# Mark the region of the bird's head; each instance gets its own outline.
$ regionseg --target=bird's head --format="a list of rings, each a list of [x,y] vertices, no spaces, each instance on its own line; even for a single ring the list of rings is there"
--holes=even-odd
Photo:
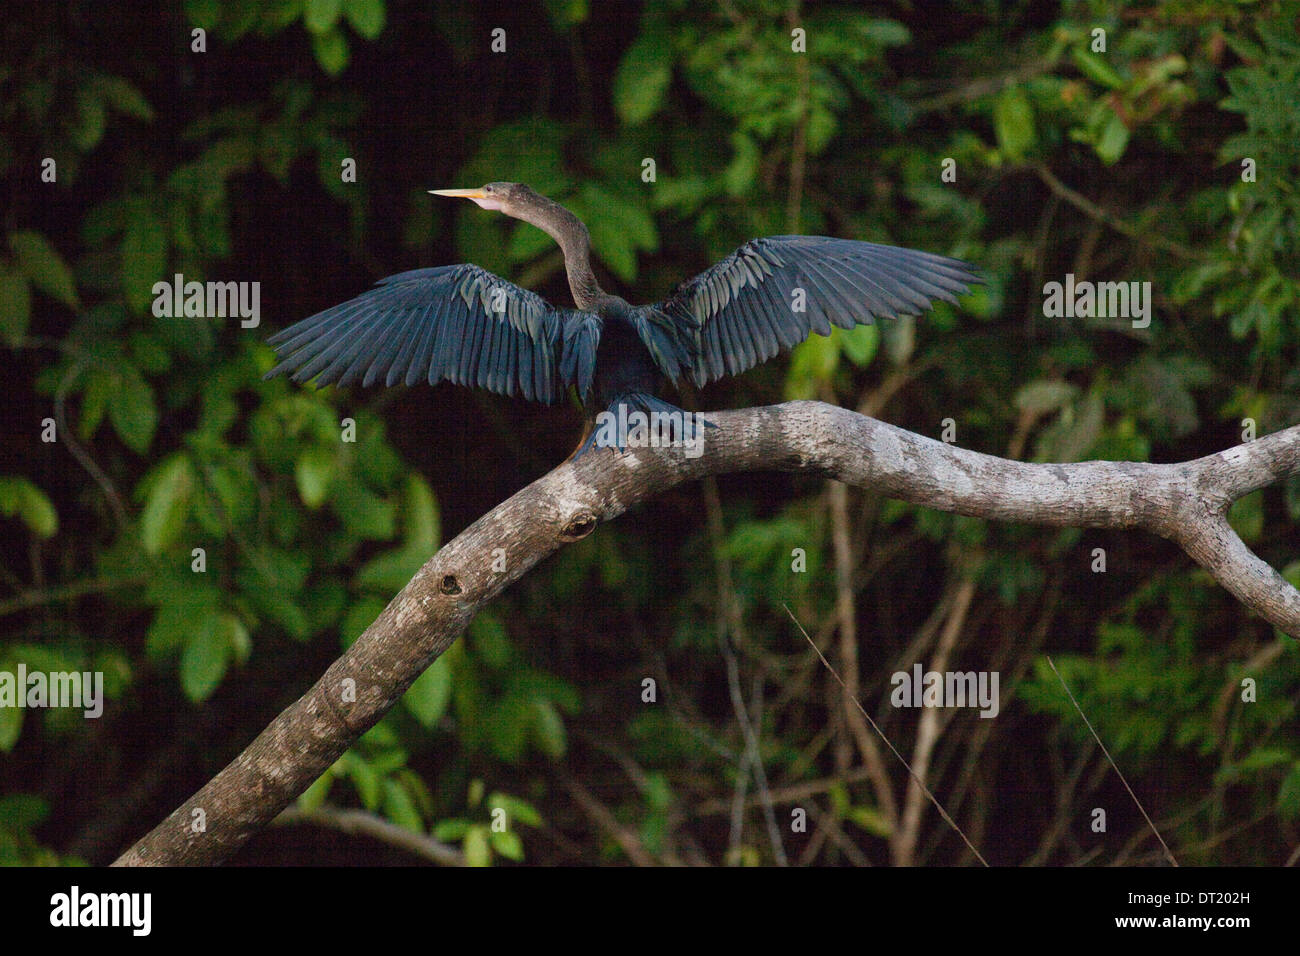
[[[499,212],[517,219],[529,219],[527,213],[544,199],[530,187],[523,183],[493,182],[477,188],[430,190],[432,194],[448,197],[471,199],[482,208]]]

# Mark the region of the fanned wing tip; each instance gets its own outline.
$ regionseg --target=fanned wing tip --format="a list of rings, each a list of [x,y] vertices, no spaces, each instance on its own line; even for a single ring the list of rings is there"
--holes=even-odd
[[[266,380],[287,373],[297,384],[315,379],[315,386],[360,384],[411,385],[423,380],[432,385],[443,380],[552,403],[559,391],[556,375],[560,325],[556,311],[538,296],[471,264],[414,270],[385,278],[354,299],[308,317],[267,338],[280,361],[262,377]]]
[[[811,333],[829,334],[834,327],[851,328],[858,324],[928,312],[937,300],[952,303],[986,279],[968,263],[951,257],[876,243],[817,236],[773,236],[752,240],[706,271],[679,285],[659,307],[668,315],[691,324],[694,356],[690,365],[691,376],[699,386],[725,375],[739,373],[801,342]]]

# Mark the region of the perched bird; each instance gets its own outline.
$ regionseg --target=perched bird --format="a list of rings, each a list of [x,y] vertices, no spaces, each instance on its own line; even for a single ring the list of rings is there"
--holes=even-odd
[[[676,424],[675,440],[698,440],[701,430],[689,415],[654,395],[663,377],[678,385],[685,377],[700,385],[744,371],[803,341],[808,335],[928,310],[936,298],[951,302],[979,280],[967,263],[938,255],[868,242],[813,236],[774,236],[751,240],[714,266],[678,286],[660,303],[636,306],[601,289],[591,268],[588,228],[570,211],[522,183],[495,182],[476,189],[430,190],[437,195],[472,199],[477,205],[530,223],[548,233],[562,249],[575,308],[562,308],[477,266],[468,263],[419,269],[390,276],[360,296],[296,323],[268,339],[282,361],[266,377],[292,371],[293,381],[343,386],[449,381],[552,404],[572,385],[588,414],[588,432],[573,455],[579,457],[593,446],[630,444],[626,427],[595,429],[596,419],[627,423],[638,412]]]

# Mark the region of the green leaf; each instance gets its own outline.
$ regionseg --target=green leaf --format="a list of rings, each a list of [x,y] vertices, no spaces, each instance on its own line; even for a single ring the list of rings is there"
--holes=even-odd
[[[349,775],[355,785],[364,806],[371,811],[379,810],[382,791],[382,780],[372,765],[358,755],[353,755],[353,759],[349,765]]]
[[[588,0],[544,0],[544,6],[552,22],[557,28],[558,32],[562,33],[569,28],[586,22],[589,17],[589,11]]]
[[[320,445],[315,445],[308,448],[299,456],[295,470],[295,477],[300,496],[304,504],[311,509],[319,508],[327,499],[337,470],[337,456],[334,450]]]
[[[218,628],[230,649],[232,658],[238,665],[246,662],[251,651],[251,638],[242,620],[237,615],[225,611],[219,618]]]
[[[509,830],[503,831],[492,831],[490,835],[491,848],[500,855],[513,861],[520,862],[524,861],[524,847],[521,839],[517,833]]]
[[[498,702],[488,729],[489,742],[494,753],[503,760],[513,763],[519,760],[527,744],[531,713],[531,699],[516,691],[507,694]]]
[[[147,553],[157,554],[173,543],[184,526],[196,481],[189,458],[177,453],[162,463],[154,474],[152,486],[141,517],[141,539]]]
[[[409,793],[398,781],[391,779],[384,779],[384,794],[383,809],[384,815],[401,827],[413,832],[423,834],[424,830],[424,823]]]
[[[507,794],[499,792],[493,792],[487,796],[487,803],[490,808],[499,808],[505,810],[508,825],[512,827],[518,825],[536,827],[541,825],[542,819],[535,807],[523,799]]]
[[[182,689],[188,698],[196,704],[206,700],[219,685],[227,670],[231,659],[231,650],[227,630],[221,626],[221,619],[213,613],[197,621],[195,631],[182,652],[180,664],[180,674]]]
[[[313,52],[318,63],[324,72],[331,76],[336,76],[346,68],[349,58],[349,47],[345,37],[341,31],[335,29],[328,32],[316,34],[313,38]]]
[[[1240,772],[1253,771],[1271,768],[1288,761],[1292,759],[1290,752],[1282,747],[1262,747],[1254,750],[1235,765],[1235,769]]]
[[[462,818],[450,818],[439,822],[433,827],[432,834],[435,839],[445,842],[457,842],[463,839],[467,833],[471,825],[470,821]]]
[[[82,152],[90,152],[102,139],[106,121],[104,104],[97,91],[87,86],[77,90],[74,96],[74,107],[69,131],[69,135],[75,147]]]
[[[25,710],[15,707],[1,707],[0,712],[0,752],[11,753],[20,737]]]
[[[474,825],[469,828],[464,837],[463,848],[467,864],[472,867],[486,867],[491,865],[492,855],[489,842],[490,838],[490,830],[484,825]]]
[[[1112,114],[1104,127],[1095,147],[1095,151],[1104,164],[1111,165],[1121,158],[1126,148],[1130,135],[1130,131],[1118,114]]]
[[[9,236],[9,247],[17,259],[19,268],[33,284],[58,301],[74,309],[80,308],[71,271],[58,253],[40,234],[30,231],[18,231]]]
[[[730,196],[741,196],[749,193],[757,179],[761,158],[761,153],[758,145],[751,137],[739,132],[734,132],[730,139],[733,150],[733,158],[723,171],[722,176],[723,185]]]
[[[1280,818],[1293,821],[1300,817],[1300,762],[1295,762],[1281,784],[1277,797],[1277,808]]]
[[[995,102],[993,114],[995,132],[1000,150],[1010,160],[1019,161],[1034,144],[1036,137],[1033,111],[1025,91],[1020,86],[1012,86],[1003,90]]]
[[[378,616],[388,604],[387,600],[377,596],[364,596],[357,599],[347,611],[339,627],[343,646],[350,646]]]
[[[880,341],[880,330],[876,324],[860,324],[849,330],[836,328],[835,332],[844,355],[857,366],[864,367],[870,363],[877,353]]]
[[[365,564],[358,572],[353,582],[357,587],[378,589],[391,593],[399,590],[407,584],[423,564],[430,557],[430,553],[417,551],[405,546],[380,555]]]
[[[330,508],[340,519],[350,535],[371,540],[391,540],[396,532],[397,505],[393,502],[383,499],[368,489],[354,475],[340,474],[335,478],[330,499]]]
[[[835,340],[831,337],[814,334],[793,349],[785,390],[786,400],[810,399],[816,397],[818,383],[829,381],[838,366],[840,350]]]
[[[1113,89],[1118,89],[1124,86],[1124,80],[1114,68],[1102,57],[1083,47],[1075,47],[1071,52],[1075,64],[1083,74],[1100,84]]]
[[[533,735],[540,749],[548,756],[557,761],[563,756],[567,748],[567,741],[563,720],[551,701],[544,698],[533,698]]]
[[[30,293],[27,280],[23,275],[5,272],[0,274],[0,336],[7,345],[16,346],[25,335],[30,321]]]
[[[845,814],[847,819],[875,836],[887,839],[893,835],[893,830],[887,817],[874,807],[858,806],[849,808]]]
[[[0,798],[0,826],[7,826],[10,830],[17,829],[27,830],[40,825],[49,817],[49,806],[46,800],[41,797],[30,794],[8,794]]]
[[[108,403],[109,418],[122,441],[135,452],[142,454],[146,452],[151,444],[158,420],[158,413],[152,388],[137,374],[123,374],[118,380],[119,390]]]
[[[82,438],[89,439],[101,424],[109,403],[117,392],[117,374],[103,368],[93,367],[86,372],[85,385],[82,396],[82,406],[78,431]]]
[[[658,31],[642,36],[629,47],[620,63],[613,82],[613,101],[618,114],[625,124],[636,125],[651,117],[661,108],[671,80],[671,48],[666,36]]]
[[[635,279],[637,271],[636,253],[627,232],[619,225],[602,216],[588,221],[593,249],[605,266],[620,279],[626,282],[630,282]]]
[[[151,659],[161,659],[181,648],[188,641],[193,630],[193,622],[218,615],[220,594],[214,587],[204,586],[187,587],[183,593],[168,589],[169,593],[162,598],[146,636],[146,651]],[[154,600],[159,600],[157,595],[149,595]]]
[[[361,36],[369,40],[374,40],[379,36],[385,26],[385,6],[383,0],[344,0],[344,12],[350,25]]]
[[[122,283],[125,296],[130,307],[139,311],[147,310],[153,300],[153,286],[162,279],[167,263],[167,236],[166,225],[146,200],[130,204],[122,245]]]
[[[342,13],[343,5],[342,0],[306,0],[303,12],[304,25],[307,30],[315,34],[323,34],[332,30]]]
[[[56,533],[58,525],[57,514],[48,496],[37,486],[28,479],[19,477],[0,477],[0,513],[7,517],[18,516],[37,537],[48,539]]]
[[[507,249],[511,262],[526,262],[554,249],[554,241],[544,232],[530,224],[522,222],[512,231]]]
[[[450,666],[444,657],[440,657],[416,679],[403,697],[404,704],[424,728],[433,729],[444,714],[451,698],[452,680]]]
[[[806,133],[806,140],[808,152],[812,155],[820,155],[829,144],[839,127],[839,123],[835,115],[829,110],[820,106],[815,106],[809,111]]]
[[[475,616],[468,627],[470,644],[488,667],[499,669],[505,668],[510,662],[511,648],[504,622],[490,608]]]
[[[426,559],[438,548],[441,530],[438,505],[431,487],[419,476],[413,473],[406,478],[403,521],[406,545]]]
[[[103,99],[117,112],[145,121],[151,121],[154,117],[154,111],[142,93],[126,79],[118,76],[100,76],[96,82]]]

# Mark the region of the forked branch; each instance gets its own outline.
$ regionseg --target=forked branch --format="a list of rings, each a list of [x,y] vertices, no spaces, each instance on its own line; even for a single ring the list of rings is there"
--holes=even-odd
[[[592,532],[597,524],[681,483],[712,474],[761,470],[801,471],[835,479],[921,505],[982,518],[1062,526],[1146,529],[1175,541],[1245,605],[1291,635],[1300,637],[1300,593],[1248,549],[1226,521],[1227,507],[1242,495],[1300,473],[1300,425],[1192,462],[1164,464],[1101,461],[1066,464],[1030,464],[993,457],[939,442],[842,408],[815,402],[793,402],[781,405],[707,414],[718,427],[707,431],[702,454],[692,459],[681,449],[640,448],[623,455],[602,449],[554,469],[485,515],[434,554],[359,639],[331,665],[315,685],[271,722],[244,752],[120,858],[115,865],[215,864],[225,859],[278,814],[398,701],[416,677],[455,641],[478,610],[555,550]],[[492,570],[501,566],[497,549],[505,549],[505,572]]]

